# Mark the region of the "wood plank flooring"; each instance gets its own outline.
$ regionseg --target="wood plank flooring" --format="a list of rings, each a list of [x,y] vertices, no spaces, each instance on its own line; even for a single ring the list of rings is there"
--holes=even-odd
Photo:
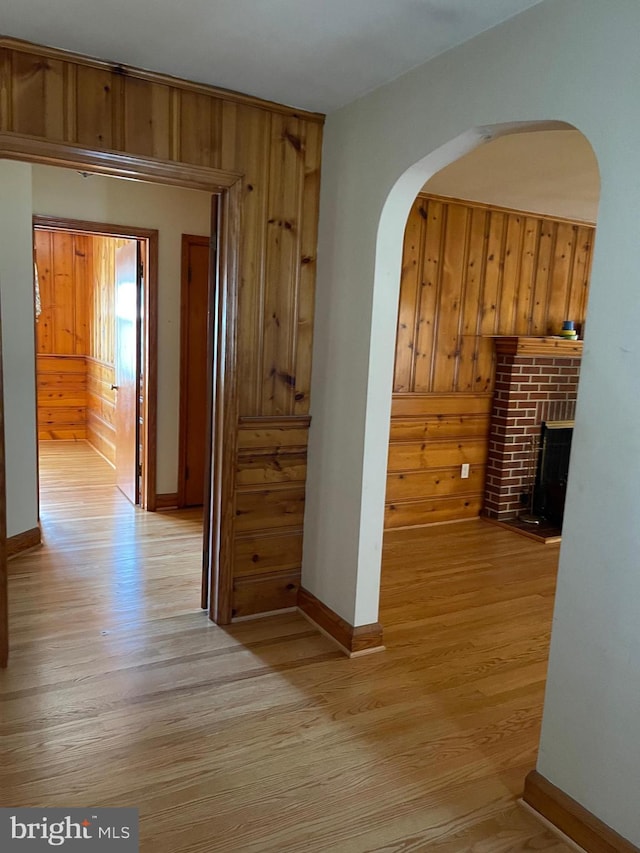
[[[113,471],[85,443],[48,442],[41,451],[43,548],[10,562],[11,652],[10,669],[0,674],[3,760],[0,772],[1,805],[136,806],[141,812],[141,851],[157,853],[331,851],[342,853],[429,851],[436,853],[570,850],[516,803],[527,771],[534,767],[539,731],[558,549],[478,521],[386,535],[381,615],[388,651],[349,661],[296,612],[217,629],[199,608],[201,526],[197,511],[149,514],[133,509],[113,486]]]

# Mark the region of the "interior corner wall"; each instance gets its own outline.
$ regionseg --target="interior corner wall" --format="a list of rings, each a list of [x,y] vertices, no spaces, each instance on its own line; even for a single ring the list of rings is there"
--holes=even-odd
[[[640,113],[638,98],[640,6],[635,0],[545,0],[520,15],[429,62],[328,117],[325,127],[318,258],[317,304],[302,585],[356,625],[377,621],[385,475],[402,233],[412,201],[428,177],[458,155],[451,145],[463,147],[474,133],[479,145],[487,130],[507,123],[565,121],[582,131],[595,149],[602,180],[601,196],[561,554],[538,771],[632,843],[640,845],[640,814],[636,806],[640,766],[640,620],[636,617],[640,592],[638,507],[640,503],[640,397],[635,391],[640,373],[638,274],[640,247],[636,232],[640,214]]]
[[[208,235],[210,231],[211,193],[200,191],[94,175],[86,177],[75,171],[56,167],[34,165],[33,170],[33,213],[103,223],[159,230],[158,287],[158,398],[157,437],[157,493],[175,493],[177,489],[179,432],[181,234]]]
[[[35,348],[33,278],[32,221],[31,201],[32,181],[31,166],[24,164],[0,159],[0,284],[2,332],[6,466],[7,536],[11,537],[34,528],[38,523],[36,454]]]

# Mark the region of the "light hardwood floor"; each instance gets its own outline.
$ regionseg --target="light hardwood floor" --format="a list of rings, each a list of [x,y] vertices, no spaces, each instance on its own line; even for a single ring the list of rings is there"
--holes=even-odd
[[[348,661],[296,612],[217,629],[199,609],[200,523],[197,512],[147,514],[133,509],[114,487],[111,469],[85,445],[49,442],[41,448],[43,548],[10,562],[11,667],[0,675],[3,746],[0,788],[1,805],[136,806],[141,810],[141,850],[156,853],[322,851],[395,853],[428,850],[437,853],[569,850],[516,803],[527,771],[534,767],[539,732],[558,546],[545,546],[479,521],[389,534],[385,543],[381,619],[388,651]]]

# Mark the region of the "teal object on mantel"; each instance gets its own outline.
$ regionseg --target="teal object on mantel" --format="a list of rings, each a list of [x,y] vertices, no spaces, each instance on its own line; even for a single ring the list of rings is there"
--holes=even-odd
[[[563,321],[562,329],[560,335],[563,338],[571,340],[576,340],[578,336],[575,327],[573,319]]]

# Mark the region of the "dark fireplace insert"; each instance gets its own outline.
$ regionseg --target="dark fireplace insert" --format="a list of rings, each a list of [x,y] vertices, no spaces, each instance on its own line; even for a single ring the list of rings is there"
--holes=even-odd
[[[542,424],[536,476],[533,495],[533,513],[561,528],[563,519],[573,427],[573,421],[549,421]]]

